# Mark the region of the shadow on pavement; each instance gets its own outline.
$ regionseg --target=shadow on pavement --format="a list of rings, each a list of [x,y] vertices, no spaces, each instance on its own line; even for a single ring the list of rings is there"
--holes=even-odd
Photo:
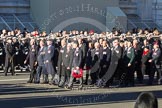
[[[57,94],[57,92],[54,92],[50,95],[52,96],[36,96],[19,98],[1,99],[0,102],[0,106],[3,108],[26,108],[33,107],[46,108],[63,107],[77,106],[96,105],[103,104],[107,103],[106,104],[126,102],[131,102],[135,100],[141,92],[117,93],[100,93],[96,94],[96,93],[83,94],[75,95],[77,94],[69,95],[58,95],[62,93]],[[162,98],[162,91],[152,91],[158,98]],[[32,89],[36,90],[33,88],[25,88],[21,90],[24,91],[26,91],[24,90],[31,91]],[[41,91],[44,92],[48,92],[46,91]],[[60,91],[63,92],[65,91]]]

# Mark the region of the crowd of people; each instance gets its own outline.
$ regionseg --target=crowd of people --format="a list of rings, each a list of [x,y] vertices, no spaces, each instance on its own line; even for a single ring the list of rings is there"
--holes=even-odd
[[[61,31],[54,33],[52,32],[48,34],[45,32],[40,33],[36,28],[33,32],[29,32],[25,29],[22,31],[16,28],[14,31],[8,31],[4,29],[1,31],[0,46],[0,64],[3,65],[4,63],[4,73],[5,77],[10,69],[11,74],[15,76],[15,68],[17,65],[20,69],[29,65],[29,68],[25,68],[30,72],[28,83],[35,83],[52,84],[57,85],[60,87],[64,87],[68,89],[72,88],[74,83],[78,83],[80,89],[85,85],[93,85],[99,87],[109,87],[115,82],[113,81],[118,81],[117,86],[122,87],[135,86],[135,78],[137,79],[137,83],[144,84],[144,74],[149,76],[147,83],[149,85],[162,83],[162,78],[161,61],[162,55],[161,51],[162,45],[162,36],[157,29],[134,29],[126,33],[122,33],[121,31],[114,28],[112,32],[107,32],[97,33],[93,30],[87,31],[81,31],[75,30],[69,31]],[[40,80],[42,75],[42,81]]]

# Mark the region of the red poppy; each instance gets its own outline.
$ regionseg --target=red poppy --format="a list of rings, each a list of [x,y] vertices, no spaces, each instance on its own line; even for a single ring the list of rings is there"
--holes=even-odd
[[[83,70],[81,69],[76,70],[78,69],[74,69],[72,72],[72,76],[75,78],[79,78],[83,77]]]
[[[147,55],[149,52],[149,50],[145,51],[143,51],[143,56]]]

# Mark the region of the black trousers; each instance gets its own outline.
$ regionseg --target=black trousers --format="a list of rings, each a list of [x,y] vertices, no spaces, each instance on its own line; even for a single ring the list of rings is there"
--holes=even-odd
[[[5,75],[7,75],[9,67],[12,69],[10,71],[12,75],[15,73],[14,69],[14,65],[13,58],[11,57],[7,57],[6,55],[5,63],[5,67],[4,71]]]
[[[155,65],[155,63],[152,63],[151,66],[152,68],[149,74],[149,85],[152,85],[153,84],[155,72],[157,72],[157,75],[160,75],[156,77],[158,77],[158,82],[161,82],[162,80],[162,76],[161,69],[160,65]]]
[[[45,66],[38,66],[37,69],[36,78],[36,82],[40,82],[40,80],[41,74],[45,73]],[[44,78],[43,77],[43,82],[46,82]]]
[[[134,66],[133,65],[129,67],[127,66],[125,66],[125,81],[124,85],[127,86],[134,86]]]
[[[92,82],[92,84],[95,84],[99,78],[99,70],[98,68],[95,72],[91,72],[90,74]]]
[[[66,67],[65,72],[65,80],[66,84],[68,84],[70,80],[71,73],[71,69],[67,69]]]
[[[36,80],[36,69],[35,68],[31,70],[30,73],[29,79],[28,82],[32,83],[34,79],[35,82]]]
[[[142,67],[141,68],[143,76],[145,75],[149,75],[150,72],[152,67],[151,67],[150,63],[146,63],[148,64],[142,64]]]
[[[65,76],[65,71],[66,67],[63,65],[59,66],[59,70],[58,68],[59,72],[58,70],[59,82],[61,80],[61,76]]]
[[[137,74],[137,78],[140,84],[141,83],[143,82],[143,74],[141,68],[142,63],[140,62],[136,62],[138,63],[135,63],[134,72],[135,70]]]
[[[59,84],[59,86],[64,86],[65,84],[66,81],[66,86],[69,82],[71,73],[71,70],[68,70],[66,66],[63,65],[61,71],[61,78]]]
[[[104,76],[108,69],[108,67],[105,63],[105,65],[102,65],[100,70],[99,73],[99,78],[102,78]]]

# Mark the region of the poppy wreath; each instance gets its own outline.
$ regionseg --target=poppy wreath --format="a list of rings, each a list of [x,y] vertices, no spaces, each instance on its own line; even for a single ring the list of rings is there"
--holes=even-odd
[[[75,78],[81,78],[83,75],[83,69],[73,69],[72,72],[72,76]]]

